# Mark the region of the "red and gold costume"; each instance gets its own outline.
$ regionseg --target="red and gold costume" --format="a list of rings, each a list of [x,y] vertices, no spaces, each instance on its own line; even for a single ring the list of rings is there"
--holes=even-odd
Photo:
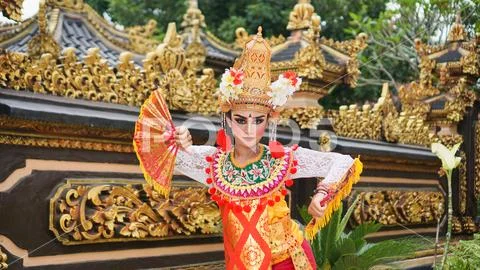
[[[260,145],[259,155],[244,167],[236,163],[233,150],[227,147],[199,146],[190,146],[188,153],[179,150],[174,169],[185,175],[208,186],[211,198],[217,202],[221,211],[223,225],[226,269],[317,269],[309,246],[304,237],[304,233],[290,216],[290,210],[285,200],[288,190],[295,180],[301,178],[323,177],[322,186],[328,193],[325,199],[326,211],[323,217],[314,219],[305,228],[306,239],[311,239],[323,225],[327,223],[333,211],[339,207],[342,199],[350,193],[352,185],[358,180],[362,169],[362,162],[347,155],[319,152],[299,147],[280,147],[273,151],[271,146]],[[273,88],[280,87],[280,83],[270,85],[270,61],[271,51],[269,45],[261,36],[261,32],[250,41],[246,43],[243,54],[226,76],[228,77],[220,86],[223,96],[222,111],[226,112],[233,109],[248,110],[270,113],[286,98],[273,94]],[[285,74],[284,78],[290,79],[297,88],[301,80],[290,74]]]

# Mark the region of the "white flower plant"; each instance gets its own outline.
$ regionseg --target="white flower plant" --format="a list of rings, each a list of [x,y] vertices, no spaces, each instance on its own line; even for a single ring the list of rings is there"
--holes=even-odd
[[[444,252],[441,263],[439,269],[444,269],[445,264],[448,252],[449,244],[451,236],[453,207],[452,206],[452,187],[451,183],[453,170],[458,167],[461,161],[461,157],[454,156],[460,147],[461,143],[456,144],[450,149],[440,143],[431,143],[431,149],[432,153],[436,155],[440,159],[442,163],[442,169],[446,174],[447,178],[448,192],[448,214],[447,231]]]

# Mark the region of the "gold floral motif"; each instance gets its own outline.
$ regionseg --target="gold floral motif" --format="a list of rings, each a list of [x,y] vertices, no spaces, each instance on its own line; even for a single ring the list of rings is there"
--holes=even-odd
[[[74,48],[66,48],[61,57],[55,57],[51,54],[47,53],[36,59],[22,53],[6,52],[0,53],[0,86],[17,90],[23,90],[89,100],[123,104],[139,107],[152,91],[159,88],[165,93],[171,109],[191,111],[193,103],[202,104],[215,104],[216,100],[212,95],[201,94],[194,96],[191,92],[198,93],[204,92],[206,86],[211,87],[216,85],[216,80],[210,70],[205,70],[201,76],[197,78],[195,66],[192,62],[197,60],[188,59],[182,45],[182,39],[176,32],[174,24],[170,26],[164,41],[155,51],[148,54],[144,62],[143,71],[134,65],[132,59],[133,55],[128,52],[121,53],[116,70],[110,66],[105,59],[102,59],[98,48],[90,48],[82,61],[77,60]],[[204,112],[215,112],[215,108],[207,110],[205,105],[197,105]],[[214,91],[212,87],[208,93]],[[193,98],[204,98],[195,100]]]
[[[304,29],[309,28],[311,22],[311,18],[314,13],[314,8],[311,4],[311,0],[299,0],[292,10],[289,15],[289,21],[287,27],[288,30],[300,30]]]
[[[0,118],[0,129],[4,131],[8,131],[26,134],[32,134],[53,136],[60,137],[60,136],[67,137],[76,137],[102,139],[107,139],[127,142],[130,143],[132,139],[133,132],[131,131],[108,128],[87,127],[82,125],[68,124],[53,122],[30,120],[10,117],[3,115]]]
[[[478,54],[479,53],[471,53],[462,57],[460,60],[460,64],[464,73],[474,75],[480,75],[480,60]]]
[[[286,109],[281,112],[279,124],[283,125],[287,125],[289,119],[293,119],[299,124],[302,129],[315,129],[324,115],[324,111],[322,107],[318,107],[308,106],[309,107],[289,108]]]
[[[454,99],[451,101],[447,101],[445,105],[444,111],[448,113],[446,118],[455,122],[458,122],[462,120],[467,109],[467,107],[472,107],[475,100],[476,96],[474,92],[467,89],[466,81],[464,77],[458,80],[457,84],[448,91],[450,95]]]
[[[464,216],[466,217],[462,217],[462,229],[464,233],[470,234],[478,232],[478,228],[475,223],[473,219],[473,217],[469,216]]]
[[[136,52],[141,54],[145,54],[148,52],[153,50],[158,44],[158,42],[152,38],[157,25],[157,21],[150,19],[145,26],[134,26],[126,29],[127,31],[131,47]]]
[[[4,1],[0,1],[0,10],[6,18],[13,19],[11,20],[17,21],[21,21],[22,11],[22,7],[24,0],[8,0]]]
[[[361,192],[359,195],[361,201],[355,209],[351,221],[355,224],[360,224],[374,221],[386,225],[393,225],[436,224],[438,218],[443,216],[445,212],[444,203],[445,198],[441,192],[425,191],[413,192],[415,191],[375,191],[373,192]]]
[[[113,152],[120,152],[133,153],[134,151],[131,143],[123,143],[125,144],[105,142],[95,140],[89,141],[85,141],[76,139],[54,138],[20,135],[8,135],[0,134],[0,144],[21,145],[26,146],[43,147],[54,148],[77,149],[91,150]]]
[[[141,181],[103,181],[96,179],[91,181],[73,180],[68,180],[66,184],[58,188],[55,195],[50,201],[50,229],[61,242],[66,245],[120,241],[145,240],[155,240],[193,236],[212,235],[217,236],[221,231],[221,219],[219,210],[217,205],[209,199],[206,188],[183,185],[173,187],[169,199],[165,199],[149,186]]]
[[[194,27],[198,26],[202,28],[206,27],[205,20],[205,18],[201,11],[198,7],[198,1],[196,0],[189,0],[188,3],[189,3],[188,8],[186,12],[183,17],[183,20],[181,24],[181,27],[185,28]]]
[[[480,125],[478,121],[475,124],[475,142],[474,140],[475,145],[475,149],[474,153],[475,157],[475,175],[474,173],[475,181],[475,196],[478,200],[480,193]]]
[[[56,57],[58,56],[60,50],[59,46],[47,29],[46,6],[44,0],[41,0],[39,6],[38,17],[38,21],[39,33],[28,42],[28,52],[31,57],[39,58],[43,53],[48,53]]]
[[[85,5],[84,0],[47,0],[47,3],[50,5],[57,7],[66,8],[76,10],[82,10],[84,6]]]
[[[359,108],[357,105],[353,104],[349,106],[340,106],[339,110],[331,112],[333,130],[339,135],[346,137],[362,139],[380,140],[382,137],[382,122],[384,116],[391,117],[391,115],[396,113],[396,111],[391,100],[390,94],[388,90],[388,85],[384,84],[382,91],[382,95],[374,105],[366,104]],[[389,127],[384,127],[389,131],[388,136],[392,137],[391,133],[396,131],[390,131]],[[391,122],[391,128],[397,126]]]
[[[464,150],[460,151],[459,155],[462,159],[458,168],[459,172],[459,209],[460,214],[464,215],[466,211],[467,203],[467,178],[466,159],[466,155],[464,151],[462,151]]]
[[[318,44],[313,43],[301,49],[295,54],[294,61],[299,76],[304,77],[310,79],[321,79],[323,76],[323,71],[326,64],[325,58],[324,58],[322,50]]]
[[[3,253],[1,247],[0,250],[0,270],[4,270],[8,269],[7,258],[8,258],[6,253]]]
[[[462,231],[462,225],[459,218],[456,216],[452,216],[452,233],[457,234],[461,233]]]
[[[447,41],[452,42],[459,41],[463,41],[467,39],[467,32],[465,31],[465,27],[461,22],[461,15],[459,11],[456,16],[456,20],[454,24],[452,26],[448,35],[447,40]]]

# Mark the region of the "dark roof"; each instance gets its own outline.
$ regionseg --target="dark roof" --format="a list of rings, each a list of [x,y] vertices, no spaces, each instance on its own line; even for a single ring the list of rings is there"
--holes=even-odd
[[[439,63],[451,62],[460,61],[460,60],[463,55],[457,50],[459,49],[453,50],[448,49],[445,53],[441,55],[437,58],[435,58],[436,62]]]
[[[301,49],[301,42],[300,41],[296,42],[288,43],[287,47],[277,52],[273,55],[272,56],[271,61],[274,62],[285,61],[293,59],[295,55],[295,53]]]
[[[295,55],[302,47],[302,45],[300,41],[296,42],[292,42],[288,43],[287,47],[283,48],[274,54],[272,56],[272,62],[286,61],[294,59]],[[326,50],[322,48],[321,49],[324,57],[327,62],[339,65],[343,64],[336,57]]]
[[[233,63],[237,55],[234,54],[217,46],[208,40],[208,38],[204,37],[201,40],[203,45],[206,47],[207,51],[207,57],[212,58],[213,58],[224,61],[227,63]]]
[[[111,65],[115,65],[121,52],[119,51],[113,50],[98,37],[94,32],[90,31],[84,22],[80,19],[75,19],[64,15],[63,20],[59,20],[62,22],[62,33],[60,37],[59,43],[62,48],[72,47],[76,48],[76,53],[78,57],[84,57],[87,53],[88,49],[98,47],[101,57],[107,60]]]
[[[97,31],[85,17],[75,13],[71,14],[61,9],[59,16],[57,27],[52,35],[59,45],[61,50],[70,47],[75,48],[77,57],[82,58],[86,56],[88,49],[97,47],[102,58],[106,59],[111,65],[116,65],[120,55],[125,49],[115,45]],[[6,41],[5,49],[12,51],[26,53],[28,50],[28,43],[39,31],[37,19],[30,27],[24,27],[21,31],[16,29],[7,31],[0,31],[0,35],[12,35],[11,31],[16,31],[17,36],[22,31],[29,31],[20,39],[11,38]],[[126,36],[120,36],[105,28],[104,31],[108,32],[110,39],[115,39],[116,43],[128,44],[129,40]],[[133,59],[137,65],[141,65],[144,56],[133,52]]]

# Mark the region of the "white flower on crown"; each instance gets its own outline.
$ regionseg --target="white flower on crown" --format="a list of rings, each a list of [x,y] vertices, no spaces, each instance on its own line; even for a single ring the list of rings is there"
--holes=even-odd
[[[219,86],[221,97],[223,101],[226,101],[238,99],[239,94],[242,92],[244,74],[241,70],[237,70],[233,68],[229,68],[231,69],[226,69],[222,76],[220,85]]]
[[[271,91],[267,94],[271,97],[270,101],[274,108],[279,106],[283,106],[287,101],[290,96],[299,89],[302,81],[301,78],[297,77],[293,71],[287,71],[279,76],[277,80],[270,85]]]

